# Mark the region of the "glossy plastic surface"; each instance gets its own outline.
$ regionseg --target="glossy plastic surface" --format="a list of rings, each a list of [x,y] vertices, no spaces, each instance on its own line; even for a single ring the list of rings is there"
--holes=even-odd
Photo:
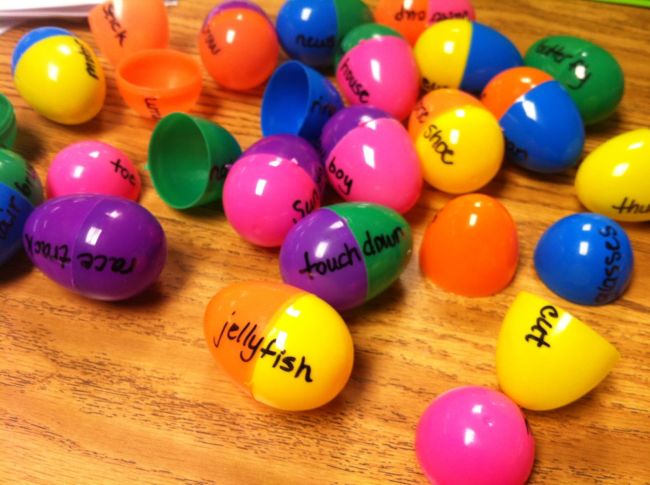
[[[279,247],[292,226],[308,214],[320,206],[320,196],[318,186],[306,171],[295,162],[274,155],[259,153],[240,158],[230,171],[226,179],[223,194],[223,205],[226,218],[238,234],[253,244],[265,247]]]
[[[169,40],[169,24],[166,8],[163,0],[110,0],[94,7],[88,15],[88,22],[96,43],[102,53],[115,67],[130,54],[143,50],[161,48],[167,48]]]
[[[404,39],[393,36],[383,36],[362,41],[345,54],[338,65],[336,73],[337,80],[344,96],[351,105],[366,104],[380,109],[401,120],[408,116],[416,103],[419,92],[419,71],[409,45]]]
[[[426,29],[420,36],[415,44],[413,52],[421,75],[421,86],[424,91],[429,91],[440,88],[459,88],[463,79],[472,40],[472,23],[461,19],[455,19],[437,23]]]
[[[431,24],[445,20],[462,18],[470,20],[475,20],[475,12],[470,0],[428,0],[428,22]]]
[[[582,213],[568,216],[558,221],[548,228],[537,243],[534,259],[536,271],[541,280],[554,292],[563,298],[582,305],[600,305],[609,303],[620,297],[627,287],[631,279],[634,265],[634,258],[631,243],[624,229],[606,216],[589,213]]]
[[[455,89],[442,88],[430,92],[423,96],[416,104],[409,118],[408,125],[408,129],[411,137],[414,141],[420,135],[420,131],[426,127],[426,123],[429,118],[438,116],[450,110],[470,106],[484,108],[483,104],[475,97],[462,91]]]
[[[552,76],[545,72],[538,69],[525,66],[506,72],[496,77],[490,82],[488,87],[481,94],[481,102],[493,113],[496,118],[500,120],[517,101],[522,96],[542,84],[553,80]]]
[[[549,80],[544,72],[535,78],[531,77],[532,68],[523,67],[507,70],[496,76],[486,87],[482,95],[483,102],[497,117],[503,110],[505,100],[514,98],[514,102],[499,119],[507,142],[506,152],[508,160],[530,170],[543,173],[558,173],[573,167],[579,160],[585,141],[585,130],[580,114],[568,93],[557,81]],[[508,87],[514,91],[509,95],[504,93],[503,87]]]
[[[413,45],[419,36],[425,29],[427,25],[428,15],[428,0],[380,0],[377,4],[374,11],[375,21],[396,30],[406,39],[409,44]]]
[[[370,121],[383,118],[390,118],[390,115],[379,109],[362,105],[348,106],[339,111],[327,122],[322,131],[320,142],[322,153],[327,157],[331,151],[345,135],[353,129],[364,125]]]
[[[43,200],[43,191],[41,182],[37,174],[20,155],[9,150],[0,148],[0,184],[3,184],[12,189],[17,191],[23,196],[28,199],[29,203],[34,206],[39,205]]]
[[[193,57],[187,54],[169,49],[153,49],[140,51],[130,55],[118,66],[116,75],[118,89],[125,103],[143,117],[159,119],[173,112],[187,112],[194,106],[199,97],[202,86],[201,69]]]
[[[360,0],[287,0],[278,13],[276,25],[279,38],[284,50],[290,57],[298,60],[310,66],[321,68],[329,66],[333,63],[337,45],[342,38],[357,25],[372,22],[372,16],[366,5]]]
[[[256,281],[236,283],[222,289],[209,301],[204,318],[204,331],[207,345],[218,364],[234,381],[241,385],[258,401],[278,409],[289,411],[303,411],[323,406],[336,397],[346,385],[352,371],[354,355],[353,341],[345,323],[334,309],[322,300],[299,289],[281,283]]]
[[[272,135],[261,139],[256,142],[247,149],[242,156],[246,156],[256,154],[266,154],[293,161],[307,172],[318,188],[320,194],[322,195],[326,185],[327,181],[323,164],[319,155],[312,145],[302,138],[295,135]]]
[[[528,292],[521,292],[511,305],[504,319],[497,342],[496,367],[500,388],[521,407],[537,411],[552,410],[566,405],[580,398],[599,384],[610,371],[620,356],[613,346],[587,325],[556,305]]]
[[[52,280],[69,289],[89,298],[112,301],[130,298],[142,292],[158,278],[166,262],[167,248],[165,234],[161,226],[154,216],[139,204],[124,198],[100,195],[72,195],[49,200],[34,210],[26,222],[23,237],[24,248],[32,262]]]
[[[581,38],[569,36],[550,36],[539,40],[528,49],[525,58],[526,65],[538,68],[550,74],[565,87],[576,104],[586,125],[597,123],[608,117],[615,111],[623,96],[625,83],[622,68],[610,52],[593,43]]]
[[[218,124],[206,119],[181,113],[173,113],[162,119],[157,125],[150,140],[148,154],[148,165],[154,187],[164,202],[176,209],[184,209],[210,203],[221,199],[225,180],[230,167],[242,153],[238,143],[230,133]]]
[[[14,73],[14,82],[19,93],[28,104],[43,116],[55,122],[70,125],[81,124],[93,118],[102,109],[106,91],[106,84],[102,68],[91,48],[83,41],[75,36],[65,35],[55,35],[43,39],[35,43],[19,58]]]
[[[297,61],[290,61],[281,65],[275,72],[267,84],[262,101],[261,116],[261,125],[263,136],[278,134],[292,134],[300,136],[313,143],[317,143],[324,125],[335,113],[343,107],[343,102],[337,90],[329,80],[316,71]]]
[[[430,482],[437,485],[520,485],[525,484],[534,464],[535,442],[523,414],[517,405],[500,392],[478,386],[457,387],[438,396],[425,411],[419,421],[416,432],[415,448],[419,463]]]
[[[325,167],[331,186],[345,201],[368,202],[387,206],[402,214],[411,209],[419,198],[422,186],[422,174],[418,157],[405,129],[397,120],[390,118],[384,118],[371,121],[348,132],[331,151],[325,163]]]
[[[495,199],[481,194],[469,194],[452,199],[439,211],[426,229],[420,251],[420,266],[425,275],[443,289],[465,296],[479,297],[496,294],[509,285],[516,271],[519,255],[518,237],[514,221],[505,207]]]
[[[129,158],[120,150],[108,144],[98,141],[81,141],[68,146],[59,152],[52,161],[48,169],[46,185],[49,198],[75,194],[100,194],[118,196],[137,201],[141,190],[141,181],[139,173]]]
[[[386,36],[392,36],[402,38],[400,33],[389,27],[376,23],[366,23],[358,26],[351,30],[340,42],[336,52],[334,68],[337,68],[344,55],[363,41]]]
[[[264,16],[271,24],[273,28],[275,28],[271,21],[268,17],[263,9],[253,1],[249,0],[226,0],[212,8],[204,20],[204,24],[210,20],[216,15],[226,10],[231,9],[249,9],[254,11]]]
[[[57,27],[46,26],[34,29],[23,35],[16,45],[13,51],[11,61],[11,70],[13,74],[19,61],[27,50],[36,43],[46,38],[55,36],[64,35],[74,36],[73,33],[65,29]]]
[[[472,22],[472,37],[464,73],[460,85],[460,89],[477,94],[481,92],[492,78],[502,71],[523,65],[523,58],[513,43],[504,35],[492,28],[477,22]]]
[[[650,129],[644,128],[624,133],[609,140],[597,148],[586,157],[578,168],[575,183],[577,195],[583,205],[592,211],[601,213],[619,221],[637,222],[650,221]]]
[[[33,209],[33,205],[18,191],[0,182],[0,267],[15,254],[20,249],[21,245],[23,228],[28,217]]]
[[[428,118],[415,141],[415,147],[421,162],[425,180],[434,187],[445,192],[456,194],[476,191],[491,181],[498,172],[504,156],[505,144],[499,123],[487,109],[472,104],[450,109],[444,112],[432,115]]]
[[[224,88],[241,91],[251,89],[265,82],[277,66],[279,53],[279,43],[273,26],[266,15],[250,7],[238,8],[233,6],[212,14],[204,23],[199,36],[199,51],[204,65],[211,76]]]
[[[0,148],[12,148],[17,135],[17,126],[15,114],[13,106],[7,97],[0,93]]]
[[[456,18],[468,18],[473,20],[475,16],[474,10],[469,0],[380,0],[374,10],[375,20],[379,23],[390,27],[398,31],[412,46],[428,25],[444,20]]]
[[[412,236],[408,223],[395,211],[378,205],[361,203],[343,203],[319,209],[297,223],[287,234],[280,252],[280,269],[284,282],[301,288],[320,297],[339,310],[346,310],[360,305],[384,291],[399,277],[409,261],[412,250]]]
[[[317,67],[326,67],[332,63],[338,39],[338,28],[335,4],[332,0],[287,0],[279,11],[276,22],[276,29],[282,47],[289,57],[296,59],[310,66]]]

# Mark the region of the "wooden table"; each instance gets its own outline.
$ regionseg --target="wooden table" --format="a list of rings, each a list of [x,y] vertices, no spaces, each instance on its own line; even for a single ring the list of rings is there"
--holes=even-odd
[[[632,284],[622,299],[608,307],[579,307],[553,296],[536,276],[531,258],[538,238],[552,222],[581,209],[573,188],[574,172],[542,178],[509,166],[483,192],[499,197],[517,221],[521,247],[520,269],[507,290],[491,298],[468,299],[445,293],[424,280],[414,256],[400,282],[370,304],[344,314],[356,344],[356,361],[351,380],[339,398],[321,410],[295,414],[279,413],[248,398],[214,363],[203,340],[202,319],[205,305],[217,290],[233,281],[279,277],[277,251],[256,248],[240,239],[227,223],[221,210],[214,206],[182,213],[171,209],[159,200],[146,174],[141,202],[159,218],[169,238],[169,260],[158,284],[127,303],[103,303],[85,299],[54,285],[21,254],[0,270],[0,483],[216,483],[220,484],[425,483],[413,451],[415,425],[424,409],[436,395],[461,384],[497,387],[494,362],[496,338],[504,312],[519,290],[528,290],[554,300],[590,324],[618,347],[623,357],[600,387],[578,402],[551,413],[526,412],[538,445],[532,484],[650,483],[650,225],[626,224],[638,263]],[[586,153],[617,133],[650,125],[650,10],[578,0],[474,1],[480,20],[508,34],[523,52],[541,36],[563,33],[589,38],[615,53],[627,76],[627,93],[615,117],[588,131]],[[109,91],[104,109],[94,121],[78,127],[62,127],[39,116],[17,95],[10,76],[9,57],[16,42],[31,24],[0,37],[0,88],[16,106],[20,133],[14,149],[32,163],[44,181],[51,157],[72,141],[97,138],[114,144],[128,153],[144,174],[148,140],[155,122],[139,118],[123,104],[115,87],[114,70],[105,63]],[[245,148],[259,138],[260,89],[245,95],[220,90],[208,76],[196,114],[214,119],[230,130]],[[173,47],[196,54],[199,27],[212,2],[205,0],[182,0],[179,8],[170,11]],[[408,214],[418,249],[426,224],[450,197],[427,187],[417,207]],[[85,24],[63,24],[93,43]],[[275,16],[281,0],[262,0],[258,3]]]

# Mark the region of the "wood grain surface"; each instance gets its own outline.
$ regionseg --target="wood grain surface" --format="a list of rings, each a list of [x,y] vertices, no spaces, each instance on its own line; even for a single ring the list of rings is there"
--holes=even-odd
[[[121,304],[90,301],[54,285],[21,254],[0,270],[0,483],[115,483],[318,484],[427,483],[416,462],[413,443],[416,423],[430,401],[445,390],[462,385],[481,385],[496,388],[495,344],[502,317],[518,291],[528,290],[553,300],[587,322],[618,347],[623,357],[601,385],[580,401],[554,412],[526,412],[537,443],[537,457],[530,484],[650,483],[650,224],[625,224],[635,249],[636,271],[630,288],[618,302],[604,307],[579,307],[552,295],[536,276],[531,258],[538,238],[553,221],[582,209],[573,191],[574,172],[542,178],[508,165],[483,192],[500,198],[516,219],[521,247],[520,265],[514,283],[495,297],[471,299],[445,293],[423,279],[414,256],[400,281],[371,303],[344,314],[356,344],[355,365],[350,382],[334,403],[313,412],[290,414],[275,411],[255,402],[220,371],[204,344],[202,322],[205,305],[218,289],[232,282],[250,279],[279,279],[278,251],[256,248],[237,237],[218,206],[180,212],[164,205],[144,174],[142,202],[162,223],[169,241],[168,263],[158,283],[142,295]],[[615,117],[587,131],[586,154],[611,136],[650,124],[650,10],[578,0],[474,0],[479,19],[510,36],[523,53],[537,38],[552,34],[572,34],[595,41],[611,51],[621,63],[628,82],[625,97]],[[139,117],[124,105],[115,87],[114,70],[102,59],[108,77],[108,96],[102,113],[90,123],[75,127],[60,126],[37,115],[16,93],[10,74],[9,55],[21,35],[38,24],[28,24],[0,36],[0,89],[16,106],[19,129],[15,150],[32,163],[44,182],[51,158],[66,145],[84,139],[100,139],[122,148],[145,174],[146,152],[154,122]],[[246,94],[225,92],[204,73],[205,87],[194,113],[218,121],[235,135],[244,148],[259,138],[261,88]],[[197,56],[197,35],[211,0],[181,0],[180,7],[170,10],[173,47]],[[426,224],[450,197],[427,187],[418,204],[408,215],[418,249]],[[85,23],[59,23],[94,45]],[[282,1],[258,1],[274,18]]]

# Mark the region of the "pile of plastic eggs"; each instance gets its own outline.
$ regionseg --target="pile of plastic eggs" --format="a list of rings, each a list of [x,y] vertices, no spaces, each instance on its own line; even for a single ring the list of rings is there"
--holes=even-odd
[[[124,0],[117,10],[110,1],[94,8],[88,19],[98,50],[115,68],[116,83],[124,102],[140,115],[158,121],[150,139],[147,166],[155,189],[166,204],[178,210],[220,203],[230,225],[247,243],[278,249],[282,282],[239,282],[220,290],[208,304],[204,324],[207,345],[221,367],[261,402],[280,409],[299,411],[323,406],[338,395],[352,374],[354,349],[350,332],[339,314],[377,297],[400,277],[416,248],[422,273],[439,289],[467,297],[486,297],[502,291],[513,280],[520,260],[516,222],[506,207],[493,197],[478,193],[496,177],[505,161],[541,175],[573,170],[583,155],[586,127],[613,114],[625,91],[623,72],[612,54],[587,40],[560,35],[541,38],[523,55],[502,32],[478,22],[470,0],[380,0],[374,12],[360,0],[286,0],[275,22],[253,1],[226,0],[209,11],[196,35],[201,62],[214,81],[224,90],[247,91],[264,85],[260,125],[263,138],[243,152],[235,137],[214,121],[188,114],[202,91],[201,66],[193,56],[169,48],[169,24],[163,0]],[[52,161],[46,178],[47,202],[36,174],[20,156],[10,151],[18,130],[10,102],[0,95],[0,219],[0,264],[23,247],[29,257],[52,281],[92,299],[121,300],[147,289],[161,274],[166,260],[166,236],[155,217],[138,203],[142,179],[124,152],[101,141],[81,141],[62,150]],[[416,449],[419,462],[431,483],[448,483],[452,476],[464,483],[524,483],[533,467],[535,443],[520,408],[544,411],[567,405],[591,391],[608,373],[618,358],[618,351],[590,327],[554,303],[522,291],[504,317],[495,355],[500,391],[465,386],[439,396],[424,413],[417,428]],[[586,306],[613,303],[627,289],[634,267],[632,244],[618,221],[650,221],[650,129],[639,129],[613,138],[589,154],[576,172],[576,194],[589,212],[571,215],[551,225],[536,245],[534,263],[540,280],[561,298]],[[68,126],[87,122],[101,111],[106,93],[106,78],[94,48],[63,28],[45,27],[28,32],[15,47],[11,68],[19,95],[45,118]],[[457,195],[433,216],[417,249],[405,216],[427,188]],[[473,449],[462,436],[469,425],[478,436]],[[338,204],[324,206],[326,190],[336,194]],[[281,48],[289,59],[278,66]]]

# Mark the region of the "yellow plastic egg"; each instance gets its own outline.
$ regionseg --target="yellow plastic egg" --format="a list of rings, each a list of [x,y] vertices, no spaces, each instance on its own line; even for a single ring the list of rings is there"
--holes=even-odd
[[[615,347],[587,325],[559,307],[538,296],[522,291],[512,304],[504,319],[498,339],[496,357],[497,376],[501,390],[523,408],[539,411],[555,409],[571,403],[595,388],[607,375],[620,356]]]
[[[228,375],[247,390],[256,400],[275,408],[288,411],[303,411],[323,406],[337,396],[345,386],[351,374],[354,357],[353,341],[345,322],[331,306],[319,298],[295,287],[276,282],[248,281],[233,284],[220,290],[208,304],[204,319],[204,327],[206,342],[214,358]]]
[[[498,122],[492,113],[485,108],[479,101],[467,94],[451,89],[442,89],[428,93],[420,102],[412,114],[410,127],[425,179],[430,185],[442,191],[454,194],[473,192],[481,188],[491,181],[500,169],[504,155],[505,145],[503,134]]]
[[[650,221],[650,129],[644,128],[628,132],[611,139],[596,149],[583,161],[577,173],[575,184],[578,197],[584,206],[592,211],[606,215],[615,220],[633,222]]]
[[[20,58],[14,70],[14,81],[20,95],[38,112],[47,118],[60,123],[70,125],[83,123],[94,117],[100,110],[104,103],[106,88],[104,73],[92,49],[82,39],[69,35],[57,35],[35,42]]]

